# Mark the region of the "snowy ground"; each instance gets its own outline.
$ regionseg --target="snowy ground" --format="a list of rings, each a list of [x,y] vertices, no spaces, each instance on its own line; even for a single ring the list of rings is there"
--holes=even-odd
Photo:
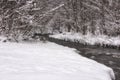
[[[6,42],[8,43],[0,43],[0,80],[110,80],[114,79],[114,74],[112,69],[96,62],[92,60],[86,58],[79,55],[75,52],[75,49],[70,48],[61,46],[54,43],[50,43],[50,42],[44,44],[44,43],[22,43],[10,43]]]
[[[83,35],[79,33],[64,33],[60,34],[52,35],[49,37],[53,37],[58,39],[62,39],[68,41],[69,40],[70,41],[82,43],[91,45],[100,44],[102,46],[104,44],[112,45],[117,46],[119,47],[120,45],[120,36],[116,37],[111,37],[104,35],[93,35],[91,34]]]

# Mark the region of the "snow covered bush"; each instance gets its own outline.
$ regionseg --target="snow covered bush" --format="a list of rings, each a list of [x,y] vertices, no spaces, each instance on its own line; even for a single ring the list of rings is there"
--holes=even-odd
[[[87,45],[95,45],[106,46],[107,45],[112,46],[116,46],[116,49],[118,47],[119,49],[120,43],[120,36],[115,37],[111,37],[106,35],[95,35],[88,33],[90,34],[84,35],[80,33],[63,33],[61,34],[57,34],[49,36],[51,37],[64,40],[67,41],[69,41],[81,43]]]

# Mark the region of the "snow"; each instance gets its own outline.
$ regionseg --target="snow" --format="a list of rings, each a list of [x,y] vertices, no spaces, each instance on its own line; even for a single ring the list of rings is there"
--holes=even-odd
[[[8,43],[10,42],[2,43],[1,41],[0,46],[0,80],[111,80],[115,78],[114,75],[114,73],[112,69],[95,61],[89,59],[81,56],[78,53],[77,54],[75,49],[62,46],[58,45],[54,43],[46,42],[48,43]]]
[[[60,34],[57,34],[49,36],[51,37],[64,40],[69,41],[67,40],[71,41],[76,42],[76,41],[80,43],[92,45],[99,44],[102,46],[104,44],[112,45],[117,46],[119,46],[120,44],[120,37],[119,36],[117,37],[111,37],[104,35],[94,35],[90,34],[90,33],[86,35],[82,35],[81,33],[64,33]]]
[[[2,42],[8,39],[4,36],[0,36],[0,42]]]

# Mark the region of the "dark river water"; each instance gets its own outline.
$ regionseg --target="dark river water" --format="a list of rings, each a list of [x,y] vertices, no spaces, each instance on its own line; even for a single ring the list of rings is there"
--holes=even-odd
[[[49,38],[49,41],[59,44],[64,46],[68,46],[68,47],[77,49],[79,51],[78,54],[79,54],[86,57],[94,60],[100,63],[104,64],[109,67],[111,67],[114,71],[116,78],[116,80],[120,80],[120,50],[115,49],[105,48],[94,46],[86,46],[82,44],[72,42],[68,41],[61,40],[57,39]]]

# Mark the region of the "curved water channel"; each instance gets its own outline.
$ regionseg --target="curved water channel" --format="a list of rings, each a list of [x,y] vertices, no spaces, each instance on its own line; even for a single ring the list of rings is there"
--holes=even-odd
[[[79,52],[78,51],[79,54],[88,58],[90,58],[100,63],[105,64],[105,65],[110,67],[114,70],[116,78],[116,80],[120,80],[120,50],[112,49],[108,48],[104,48],[95,46],[85,46],[81,44],[73,42],[61,40],[52,38],[48,38],[49,41],[56,43],[61,45],[66,46],[77,49]]]

